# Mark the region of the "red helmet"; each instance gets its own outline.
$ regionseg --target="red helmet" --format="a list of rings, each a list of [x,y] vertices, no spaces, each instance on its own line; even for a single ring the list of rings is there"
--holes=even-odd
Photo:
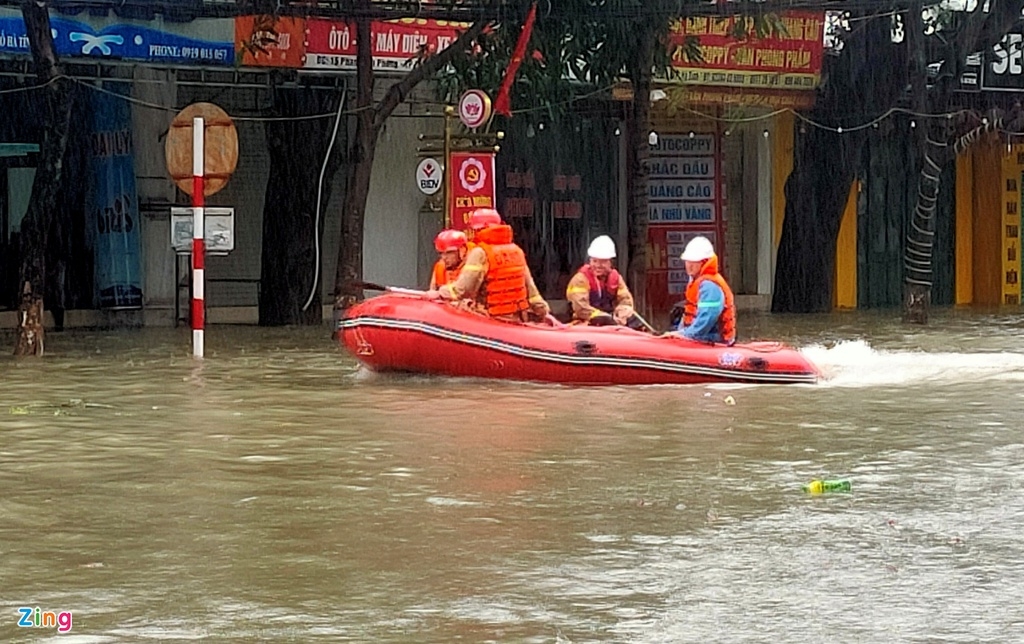
[[[465,248],[467,245],[467,236],[461,231],[452,229],[448,229],[440,232],[435,238],[434,242],[436,250],[440,253]]]
[[[492,225],[500,225],[503,223],[500,215],[494,208],[478,208],[470,213],[469,220],[469,226],[472,230],[477,231]]]

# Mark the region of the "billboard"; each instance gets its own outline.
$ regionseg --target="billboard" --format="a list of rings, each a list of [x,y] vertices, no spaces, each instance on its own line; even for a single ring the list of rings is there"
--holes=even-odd
[[[813,90],[819,85],[823,58],[825,17],[823,12],[789,11],[781,13],[781,22],[787,33],[760,39],[752,37],[740,40],[733,36],[736,18],[694,17],[678,20],[671,27],[668,42],[673,70],[673,80],[686,84],[723,87],[744,88],[748,90]],[[698,36],[704,60],[699,62],[686,60],[686,39],[691,36]]]
[[[131,20],[84,13],[72,19],[54,13],[50,19],[56,53],[62,57],[136,60],[175,64],[230,65],[234,63],[234,19],[202,19],[187,23],[166,22],[159,17],[151,21]],[[0,54],[31,55],[28,37],[20,9],[0,9]]]
[[[138,308],[142,306],[139,215],[135,178],[130,105],[124,100],[106,93],[95,92],[91,94],[89,175],[90,179],[87,190],[87,213],[94,253],[94,285],[97,302],[100,308]],[[116,93],[128,92],[129,87],[123,83],[116,83],[106,88]]]
[[[371,25],[373,65],[374,70],[380,72],[406,72],[412,69],[420,57],[441,51],[448,47],[468,25],[461,23],[421,19],[403,19],[390,21],[375,21]],[[309,18],[306,22],[306,48],[303,67],[307,68],[343,70],[356,70],[356,25],[341,21]]]

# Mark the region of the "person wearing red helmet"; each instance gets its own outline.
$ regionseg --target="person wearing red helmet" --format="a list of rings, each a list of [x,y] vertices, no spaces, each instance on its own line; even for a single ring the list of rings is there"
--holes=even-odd
[[[469,225],[476,246],[467,252],[462,269],[455,281],[428,292],[428,296],[434,299],[455,300],[470,299],[476,301],[482,311],[492,317],[509,321],[527,321],[529,312],[541,319],[547,319],[550,314],[550,308],[539,292],[528,267],[522,249],[514,243],[511,227],[503,223],[499,214],[494,209],[482,208],[472,212],[469,219]]]
[[[434,241],[435,247],[440,256],[433,268],[429,289],[433,291],[451,282],[455,281],[464,263],[469,249],[471,245],[465,233],[461,231],[452,229],[447,229],[442,231],[436,236]]]
[[[471,211],[468,221],[468,228],[470,239],[475,238],[476,233],[481,230],[490,226],[499,226],[504,223],[498,211],[492,208],[479,208]]]

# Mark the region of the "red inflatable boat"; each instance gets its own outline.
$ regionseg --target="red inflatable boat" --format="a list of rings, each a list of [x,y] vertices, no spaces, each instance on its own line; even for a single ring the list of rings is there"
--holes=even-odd
[[[561,328],[500,322],[447,304],[425,300],[417,296],[391,293],[369,299],[349,309],[339,324],[339,337],[350,352],[363,364],[377,372],[408,372],[463,377],[476,377],[575,384],[681,384],[723,382],[769,383],[816,383],[818,371],[798,352],[777,342],[758,342],[731,346],[697,343],[674,335],[661,337],[623,327],[568,326]]]

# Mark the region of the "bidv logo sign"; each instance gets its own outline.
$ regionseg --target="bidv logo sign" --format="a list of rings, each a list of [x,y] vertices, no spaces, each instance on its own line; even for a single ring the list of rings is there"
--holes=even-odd
[[[1024,57],[1022,57],[1022,46],[1024,46],[1024,34],[1018,33],[1011,33],[1004,36],[1003,40],[986,53],[982,83],[982,89],[1002,91],[1017,91],[1024,90]]]
[[[427,195],[432,195],[436,193],[441,189],[443,178],[443,171],[438,161],[432,158],[426,158],[421,161],[418,166],[416,172],[416,183],[420,191]]]

